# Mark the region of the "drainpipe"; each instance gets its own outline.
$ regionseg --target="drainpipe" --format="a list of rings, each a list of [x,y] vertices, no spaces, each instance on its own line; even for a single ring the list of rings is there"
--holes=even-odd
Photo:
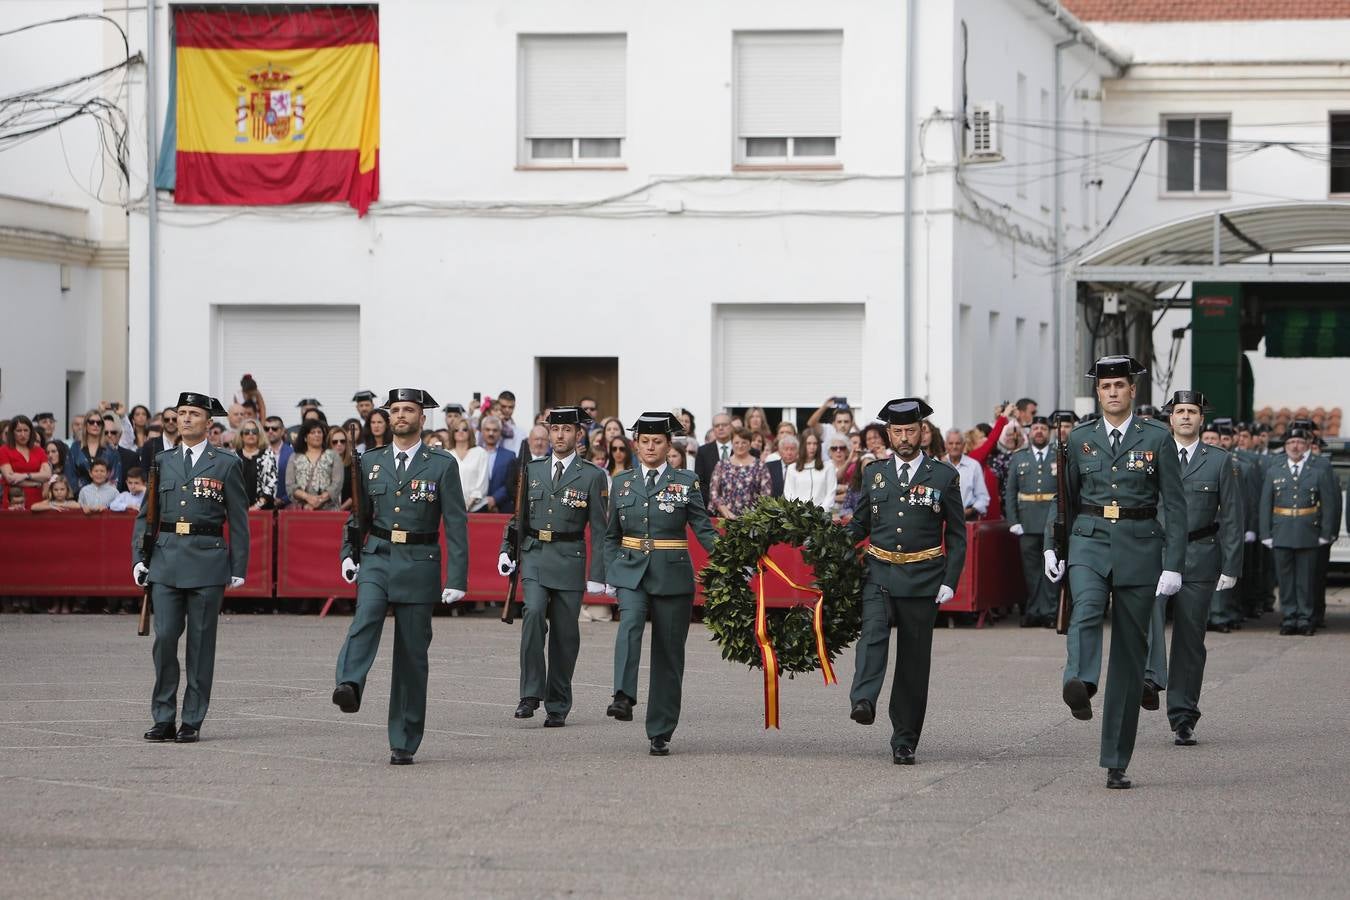
[[[914,125],[916,61],[916,26],[918,7],[917,0],[906,0],[906,37],[903,112],[904,117],[903,182],[904,229],[902,259],[902,346],[904,353],[904,376],[905,394],[914,395],[916,391],[914,352],[912,343],[913,271],[913,152],[915,140]]]
[[[146,71],[147,183],[148,236],[147,307],[148,318],[147,325],[148,350],[147,357],[147,399],[152,409],[162,408],[157,393],[158,347],[158,223],[157,192],[155,182],[158,148],[156,123],[157,115],[156,84],[156,38],[154,0],[147,0],[146,7],[147,20]]]
[[[1056,44],[1054,48],[1053,69],[1053,151],[1054,169],[1052,181],[1052,241],[1054,265],[1052,269],[1052,329],[1054,346],[1053,363],[1057,381],[1055,386],[1056,408],[1068,408],[1060,394],[1066,383],[1066,363],[1064,349],[1066,324],[1076,321],[1074,316],[1065,314],[1063,289],[1065,274],[1060,262],[1064,250],[1062,236],[1062,174],[1059,163],[1062,158],[1062,86],[1063,51],[1077,44],[1079,40],[1076,36]]]

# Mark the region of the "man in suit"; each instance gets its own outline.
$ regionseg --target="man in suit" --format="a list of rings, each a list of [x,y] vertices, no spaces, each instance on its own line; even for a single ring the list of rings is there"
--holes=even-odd
[[[490,415],[483,418],[480,424],[481,445],[488,457],[489,482],[483,512],[513,513],[515,506],[514,489],[516,485],[510,478],[512,471],[519,472],[513,465],[516,459],[515,453],[502,445],[502,422],[498,417]]]
[[[391,443],[361,455],[358,504],[353,505],[340,556],[343,579],[357,582],[356,611],[338,658],[333,702],[345,713],[358,712],[370,667],[375,658],[387,612],[392,607],[396,624],[388,717],[390,765],[411,765],[424,733],[428,670],[427,650],[432,638],[432,608],[437,599],[450,605],[464,598],[467,584],[467,518],[456,457],[444,450],[426,447],[421,440],[426,408],[435,408],[435,401],[421,389],[392,389],[384,407],[390,415]],[[443,524],[446,549],[442,579],[440,533]],[[358,547],[352,534],[363,538]]]
[[[144,472],[148,473],[156,457],[163,451],[172,449],[177,445],[179,437],[177,418],[177,411],[175,407],[164,408],[161,414],[161,435],[157,438],[149,440],[140,448],[138,465]]]
[[[704,549],[710,553],[718,536],[711,523],[702,494],[700,478],[685,470],[669,467],[667,460],[672,435],[679,432],[678,422],[670,412],[648,412],[639,417],[633,426],[637,464],[614,477],[605,548],[606,593],[617,597],[621,616],[615,643],[614,696],[606,715],[629,722],[636,696],[643,630],[650,610],[652,621],[651,660],[646,728],[651,755],[666,756],[680,715],[685,648],[693,607],[694,573],[688,550],[687,531],[691,528]]]
[[[895,454],[889,459],[872,461],[863,472],[863,496],[847,528],[855,541],[869,539],[862,602],[862,631],[856,646],[855,674],[850,694],[852,720],[870,726],[888,663],[891,624],[897,631],[896,670],[889,703],[892,761],[898,765],[913,765],[925,716],[931,660],[932,633],[940,605],[953,598],[966,555],[966,531],[958,471],[924,454],[920,446],[921,424],[933,411],[922,399],[903,398],[890,401],[877,416],[887,424],[887,435]]]
[[[1104,616],[1108,593],[1112,599],[1112,641],[1104,705],[1099,764],[1107,770],[1107,788],[1127,790],[1132,784],[1125,774],[1134,748],[1146,664],[1149,622],[1157,595],[1170,596],[1180,590],[1186,546],[1186,509],[1178,457],[1168,429],[1156,421],[1134,417],[1135,378],[1147,371],[1138,361],[1125,355],[1099,358],[1087,376],[1095,379],[1102,418],[1082,422],[1070,432],[1066,478],[1068,495],[1056,500],[1066,505],[1069,532],[1068,560],[1059,560],[1052,543],[1053,516],[1047,518],[1045,572],[1057,584],[1068,568],[1073,599],[1061,696],[1077,720],[1092,719],[1091,700],[1100,677]]]
[[[503,537],[498,563],[499,574],[509,576],[519,564],[524,597],[520,654],[520,700],[514,715],[517,719],[531,718],[542,701],[546,710],[545,727],[563,727],[572,705],[572,680],[580,645],[578,622],[583,593],[602,594],[605,588],[602,540],[607,526],[608,482],[604,471],[580,458],[577,452],[578,435],[590,420],[576,407],[555,407],[548,416],[552,453],[548,459],[527,463],[527,502]],[[521,559],[512,559],[513,544],[509,535],[512,528],[521,528]],[[585,530],[590,527],[590,564],[587,570]],[[545,665],[545,637],[548,642],[548,661]]]
[[[699,447],[695,455],[695,464],[694,471],[700,485],[710,485],[713,472],[718,462],[729,458],[732,452],[731,444],[732,434],[731,416],[725,410],[714,415],[712,422],[713,440]]]
[[[1241,479],[1236,460],[1220,447],[1207,446],[1197,438],[1207,403],[1200,391],[1177,390],[1164,409],[1169,415],[1175,452],[1181,469],[1187,516],[1187,533],[1182,587],[1173,602],[1173,623],[1170,673],[1165,642],[1165,598],[1156,599],[1149,630],[1149,656],[1141,705],[1145,709],[1158,709],[1160,689],[1166,685],[1168,718],[1177,746],[1195,745],[1194,728],[1201,715],[1198,706],[1207,654],[1204,643],[1211,596],[1232,590],[1242,569],[1244,508]]]
[[[227,415],[217,399],[198,393],[180,393],[176,415],[181,447],[162,451],[154,458],[158,469],[158,523],[147,522],[149,503],[143,503],[137,516],[132,543],[133,578],[138,585],[150,584],[154,623],[153,657],[156,675],[152,699],[153,726],[143,737],[152,742],[196,743],[208,708],[213,679],[217,626],[224,590],[244,585],[249,556],[248,502],[239,458],[228,450],[211,447],[206,440],[211,417]],[[181,726],[175,731],[179,677],[178,638],[187,630],[187,682],[181,706]],[[141,544],[147,528],[157,529],[153,554],[147,565]],[[228,526],[228,545],[223,535]]]
[[[1029,428],[1030,444],[1013,455],[1008,464],[1005,486],[1004,511],[1011,524],[1010,531],[1018,536],[1026,591],[1026,599],[1020,627],[1053,627],[1057,609],[1057,593],[1054,585],[1044,577],[1043,567],[1044,537],[1046,519],[1052,508],[1057,488],[1055,451],[1050,446],[1050,422],[1047,417],[1034,415]]]
[[[1329,467],[1320,467],[1308,457],[1308,448],[1313,433],[1301,427],[1291,427],[1285,435],[1284,453],[1266,469],[1260,504],[1259,536],[1263,545],[1271,549],[1278,585],[1282,623],[1279,634],[1312,636],[1316,632],[1314,591],[1320,549],[1333,543],[1339,526],[1339,517],[1333,517],[1334,503],[1339,501],[1339,491]]]
[[[771,477],[772,496],[783,497],[785,483],[784,472],[785,468],[796,463],[800,450],[800,441],[795,435],[785,434],[778,441],[777,448],[780,458],[764,464]]]

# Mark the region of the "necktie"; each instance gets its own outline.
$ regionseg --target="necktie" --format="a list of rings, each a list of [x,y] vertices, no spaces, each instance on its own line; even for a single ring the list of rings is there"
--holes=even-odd
[[[650,469],[647,473],[647,487],[649,494],[654,491],[655,492],[658,473],[656,469]]]
[[[560,461],[555,461],[554,480],[555,487],[561,478],[563,471],[563,463]]]
[[[1181,466],[1184,471],[1188,464],[1188,452],[1186,448],[1180,448],[1179,453]]]
[[[1038,466],[1042,465],[1044,461],[1044,451],[1036,451],[1036,458]]]
[[[189,473],[193,466],[193,457],[191,448],[184,446],[184,460],[185,468]]]
[[[1292,477],[1296,480],[1299,476],[1300,464],[1295,463],[1292,467]]]
[[[1122,436],[1119,429],[1112,429],[1111,434],[1111,445],[1113,454],[1118,452]]]
[[[902,462],[900,469],[900,479],[902,487],[908,485],[910,478],[909,472],[910,468],[910,464],[907,462]]]
[[[397,467],[397,475],[401,481],[406,471],[406,467],[408,456],[405,451],[401,451],[396,455]]]
[[[728,460],[730,453],[729,445],[724,445],[721,447],[720,460]]]

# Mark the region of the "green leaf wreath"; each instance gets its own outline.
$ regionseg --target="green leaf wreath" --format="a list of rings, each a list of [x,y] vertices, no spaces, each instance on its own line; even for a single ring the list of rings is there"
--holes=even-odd
[[[814,586],[824,592],[823,632],[830,661],[858,637],[861,627],[860,601],[864,572],[861,556],[847,530],[833,523],[827,512],[805,501],[773,497],[764,499],[737,519],[725,521],[725,534],[718,540],[700,577],[705,588],[704,620],[722,649],[722,658],[762,669],[762,662],[755,634],[756,596],[745,570],[755,568],[760,558],[776,543],[801,547],[804,560],[814,568]],[[813,622],[813,604],[789,608],[770,608],[767,613],[769,634],[782,672],[790,676],[819,669]]]

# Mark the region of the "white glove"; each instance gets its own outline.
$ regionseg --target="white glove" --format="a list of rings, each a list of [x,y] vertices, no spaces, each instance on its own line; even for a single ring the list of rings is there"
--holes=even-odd
[[[1171,596],[1177,593],[1180,589],[1182,585],[1182,577],[1180,573],[1168,570],[1164,570],[1161,574],[1157,587],[1156,596]]]
[[[503,552],[499,555],[498,564],[498,573],[504,577],[508,577],[516,570],[516,564],[512,561],[507,553]]]
[[[1231,589],[1237,585],[1237,577],[1221,574],[1218,578],[1215,591],[1225,591]]]
[[[1023,526],[1019,523],[1015,523],[1010,526],[1009,532],[1016,536],[1023,536],[1024,532]]]
[[[148,576],[148,568],[143,562],[137,562],[133,568],[133,580],[139,586],[145,586]]]
[[[591,594],[604,594],[606,586],[602,583],[592,581],[588,580],[586,583],[586,593]]]
[[[237,589],[241,587],[245,584],[245,578],[232,575],[228,589]]]
[[[1273,549],[1273,538],[1262,539],[1261,543],[1269,549]]]
[[[752,580],[757,574],[757,570],[751,566],[744,566],[741,571],[747,581]]]
[[[617,588],[609,584],[605,584],[603,592],[610,597],[616,597],[617,593]]]
[[[1063,562],[1059,561],[1054,550],[1046,550],[1043,555],[1045,563],[1044,568],[1044,572],[1047,578],[1053,583],[1058,583],[1063,576],[1065,567]]]
[[[440,601],[444,604],[452,604],[463,600],[466,596],[466,592],[455,589],[448,588],[443,590]]]
[[[1248,531],[1244,533],[1244,543],[1252,543],[1256,541],[1256,533],[1252,531]]]
[[[1332,543],[1331,541],[1325,538],[1318,537],[1319,546],[1326,546]]]
[[[351,558],[342,559],[341,568],[341,577],[348,583],[353,583],[356,579],[359,569],[359,565],[355,563]]]
[[[936,596],[936,604],[941,605],[950,600],[954,597],[954,591],[949,587],[942,584]]]

